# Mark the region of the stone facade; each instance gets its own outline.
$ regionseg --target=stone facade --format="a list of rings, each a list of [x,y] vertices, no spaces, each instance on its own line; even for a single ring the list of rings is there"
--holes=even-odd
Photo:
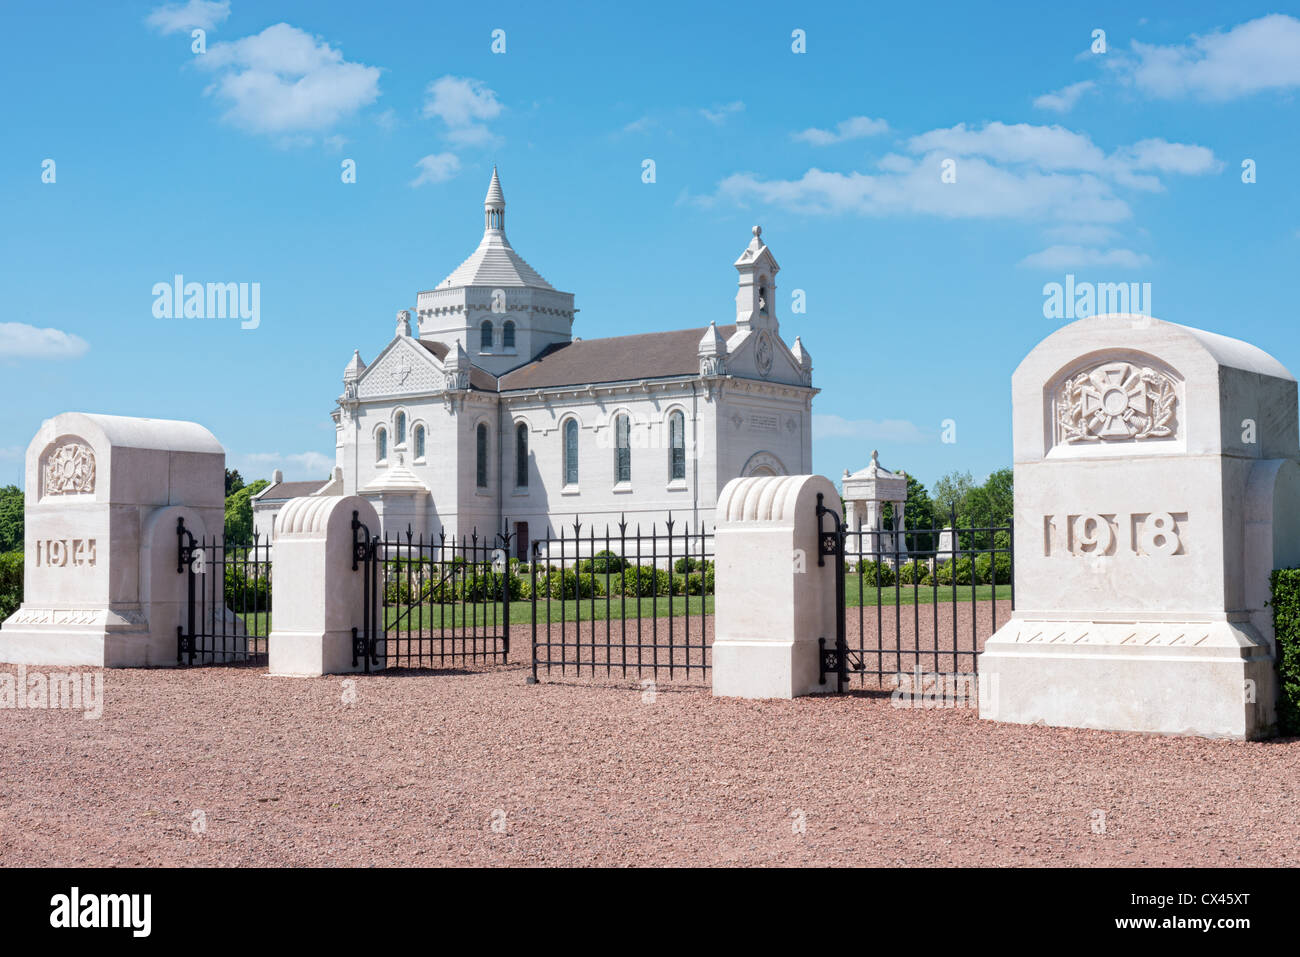
[[[342,494],[359,494],[373,503],[386,534],[458,535],[510,528],[520,555],[530,540],[578,520],[601,529],[625,516],[630,525],[661,523],[669,516],[711,526],[719,491],[734,476],[805,473],[811,465],[812,362],[801,342],[784,343],[775,312],[776,262],[757,229],[735,266],[740,278],[734,325],[603,339],[573,338],[574,296],[556,290],[519,256],[504,237],[505,202],[495,170],[485,205],[485,236],[473,255],[433,290],[417,294],[417,309],[398,312],[394,339],[367,365],[356,352],[344,371],[343,391],[335,411],[337,466],[342,469]]]

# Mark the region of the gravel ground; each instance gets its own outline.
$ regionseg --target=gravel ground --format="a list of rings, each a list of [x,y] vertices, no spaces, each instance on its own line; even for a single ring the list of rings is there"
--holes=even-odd
[[[71,711],[0,710],[0,861],[24,865],[1006,865],[1295,865],[1300,862],[1300,740],[1243,743],[992,724],[966,709],[896,709],[885,692],[857,691],[840,697],[758,702],[711,698],[706,686],[660,682],[652,701],[631,681],[551,678],[527,687],[527,642],[515,634],[515,662],[494,667],[316,679],[278,679],[252,667],[106,671],[103,718],[91,721]]]

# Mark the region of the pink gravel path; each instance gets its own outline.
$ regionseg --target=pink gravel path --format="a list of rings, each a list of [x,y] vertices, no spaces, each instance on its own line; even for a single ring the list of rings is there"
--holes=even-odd
[[[355,704],[343,704],[347,678],[277,679],[249,667],[107,671],[104,717],[90,721],[73,712],[0,710],[0,860],[12,865],[831,865],[1297,865],[1300,858],[1300,740],[1243,743],[992,724],[965,710],[909,710],[892,707],[888,695],[860,691],[840,697],[758,702],[711,698],[706,687],[661,685],[650,703],[632,681],[550,680],[529,688],[522,663],[461,673],[405,672],[355,677]],[[206,816],[206,833],[191,829],[195,809]]]

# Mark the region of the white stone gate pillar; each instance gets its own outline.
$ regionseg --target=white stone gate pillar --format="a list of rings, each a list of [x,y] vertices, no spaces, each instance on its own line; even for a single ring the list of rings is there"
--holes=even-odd
[[[1268,734],[1274,722],[1276,689],[1272,626],[1266,605],[1270,570],[1300,564],[1300,435],[1296,381],[1277,360],[1246,342],[1141,316],[1119,315],[1085,319],[1060,329],[1035,348],[1013,374],[1016,609],[1011,620],[988,641],[978,664],[982,676],[981,717],[1012,722],[1241,738]]]
[[[268,666],[271,675],[305,677],[364,671],[364,662],[353,665],[352,629],[364,626],[364,563],[353,569],[353,512],[376,535],[379,529],[377,513],[368,501],[358,496],[311,496],[290,500],[280,511],[273,541],[275,558],[272,592],[272,630],[268,639]],[[376,612],[382,614],[382,602],[375,598]]]
[[[717,504],[715,538],[715,639],[712,652],[713,694],[752,698],[785,698],[836,690],[833,676],[820,685],[819,638],[825,638],[827,648],[834,648],[837,622],[836,561],[829,557],[818,566],[817,494],[821,492],[825,506],[840,516],[840,498],[833,484],[821,475],[734,478],[723,488]]]
[[[169,666],[177,665],[177,626],[184,623],[186,576],[179,571],[178,517],[197,535],[221,535],[224,511],[224,449],[207,429],[193,422],[65,412],[45,421],[29,446],[26,458],[24,604],[0,627],[0,661],[41,666],[86,665],[104,667]]]

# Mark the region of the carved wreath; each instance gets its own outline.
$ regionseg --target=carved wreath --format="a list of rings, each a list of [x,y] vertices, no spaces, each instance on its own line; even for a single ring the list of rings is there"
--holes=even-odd
[[[1071,376],[1062,386],[1056,400],[1056,417],[1062,440],[1068,443],[1135,440],[1170,437],[1176,432],[1177,386],[1171,377],[1150,367],[1140,367],[1128,362],[1109,362]]]
[[[96,470],[94,453],[88,447],[79,443],[67,443],[50,452],[44,467],[44,494],[50,495],[94,493],[95,488]]]

